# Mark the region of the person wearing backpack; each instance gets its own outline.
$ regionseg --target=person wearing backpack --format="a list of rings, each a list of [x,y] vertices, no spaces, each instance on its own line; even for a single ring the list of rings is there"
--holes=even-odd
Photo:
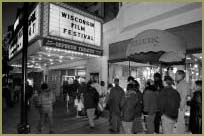
[[[41,113],[40,117],[41,117],[39,126],[38,129],[40,133],[42,130],[42,128],[46,119],[47,118],[48,118],[49,128],[49,133],[54,133],[53,128],[53,105],[55,101],[55,97],[52,91],[49,89],[47,84],[45,83],[44,82],[41,86],[42,91],[39,97],[39,102],[41,109]]]
[[[180,99],[181,101],[180,95],[177,90],[176,90],[172,87],[173,83],[173,79],[169,76],[166,76],[164,80],[166,84],[166,87],[162,89],[162,90],[159,96],[159,109],[161,113],[162,125],[164,135],[165,134],[172,134],[173,132],[174,127],[178,117],[178,113],[180,105]]]

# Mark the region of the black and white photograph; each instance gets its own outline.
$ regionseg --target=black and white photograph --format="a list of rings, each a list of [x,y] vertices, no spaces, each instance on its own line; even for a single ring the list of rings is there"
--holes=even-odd
[[[130,2],[68,2],[2,2],[2,134],[8,134],[202,134],[202,2]]]

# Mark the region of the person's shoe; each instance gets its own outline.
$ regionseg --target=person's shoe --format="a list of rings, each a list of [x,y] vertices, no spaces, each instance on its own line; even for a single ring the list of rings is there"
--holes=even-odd
[[[111,132],[116,132],[111,128],[109,128],[110,133]]]
[[[95,127],[94,126],[90,126],[90,129],[94,129]]]
[[[50,131],[49,134],[54,134],[54,131]]]

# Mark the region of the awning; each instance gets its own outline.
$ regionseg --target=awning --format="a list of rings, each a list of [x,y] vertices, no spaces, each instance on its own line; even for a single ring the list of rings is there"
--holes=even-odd
[[[162,30],[154,29],[150,29],[152,30],[146,30],[140,33],[134,38],[131,40],[127,48],[126,53],[126,57],[133,61],[137,61],[147,63],[147,62],[151,63],[152,62],[178,62],[182,61],[185,57],[186,49],[185,43],[180,39],[174,35],[166,31]]]

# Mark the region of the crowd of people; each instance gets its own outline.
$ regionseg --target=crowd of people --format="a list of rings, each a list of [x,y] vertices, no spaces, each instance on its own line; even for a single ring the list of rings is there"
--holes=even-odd
[[[174,133],[181,134],[185,134],[187,130],[185,115],[186,107],[190,106],[189,130],[194,134],[202,134],[202,80],[195,81],[196,86],[190,102],[187,101],[187,96],[190,95],[190,89],[185,79],[185,72],[181,70],[178,70],[175,75],[175,81],[169,76],[165,76],[163,80],[162,77],[159,73],[154,73],[154,80],[150,79],[146,80],[145,89],[141,92],[139,82],[131,76],[127,79],[128,82],[126,91],[119,86],[120,79],[116,78],[113,84],[109,84],[105,88],[105,82],[101,80],[100,84],[95,81],[88,81],[86,84],[85,80],[81,82],[74,81],[74,84],[70,85],[65,83],[63,86],[63,92],[64,100],[70,102],[68,103],[76,106],[77,113],[83,110],[85,114],[88,118],[88,122],[91,130],[95,128],[95,120],[99,118],[105,110],[109,112],[107,121],[108,121],[110,128],[109,130],[113,133],[135,134],[142,133],[152,134],[157,133],[170,134]],[[43,83],[41,86],[41,90],[33,93],[32,98],[34,105],[38,109],[40,117],[38,127],[40,133],[44,124],[44,120],[48,119],[50,133],[54,133],[53,124],[53,106],[56,100],[54,93],[48,87],[47,83]],[[29,100],[31,99],[29,95]]]

